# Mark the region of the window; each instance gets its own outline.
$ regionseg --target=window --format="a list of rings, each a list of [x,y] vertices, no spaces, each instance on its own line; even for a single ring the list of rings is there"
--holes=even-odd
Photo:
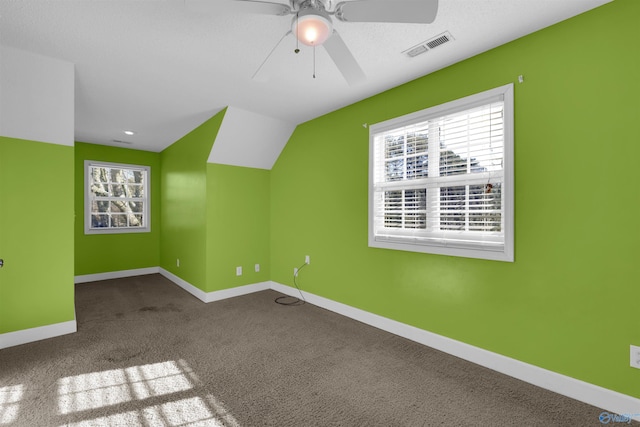
[[[513,87],[511,84],[370,126],[369,209],[369,246],[373,247],[505,261],[513,261]]]
[[[112,233],[145,232],[150,231],[149,207],[150,203],[149,182],[150,168],[146,166],[139,166],[89,161],[85,161],[85,234]]]

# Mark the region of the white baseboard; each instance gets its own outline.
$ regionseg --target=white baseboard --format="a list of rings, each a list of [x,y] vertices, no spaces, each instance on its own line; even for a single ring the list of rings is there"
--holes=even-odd
[[[92,274],[75,276],[74,281],[75,284],[97,281],[113,279],[143,275],[159,273],[159,267],[150,267],[148,268],[134,269]]]
[[[73,333],[77,331],[77,325],[75,320],[63,322],[39,327],[38,327],[1,334],[0,335],[0,349],[16,346],[45,339],[51,338],[67,334]]]
[[[247,294],[270,289],[271,285],[271,282],[263,282],[235,287],[216,291],[208,292],[208,293],[187,282],[170,272],[160,267],[160,274],[173,282],[197,298],[206,303],[209,303]]]
[[[191,284],[182,279],[174,274],[162,268],[159,268],[159,273],[166,278],[173,282],[180,287],[197,298],[203,302],[207,302],[207,293]]]
[[[627,414],[640,421],[640,399],[636,398],[585,382],[514,359],[458,341],[359,309],[322,297],[303,291],[304,298],[309,303],[416,342],[425,345],[534,385],[609,411],[616,414]],[[295,288],[271,281],[271,289],[296,298],[300,295],[299,291]]]
[[[227,289],[215,291],[211,292],[207,294],[207,302],[212,302],[243,295],[260,291],[267,290],[271,288],[271,282],[260,282],[253,284],[245,285]]]

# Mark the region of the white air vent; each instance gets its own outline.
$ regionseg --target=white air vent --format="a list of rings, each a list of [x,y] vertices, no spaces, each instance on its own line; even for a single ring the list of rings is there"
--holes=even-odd
[[[413,48],[406,52],[407,55],[411,57],[414,57],[427,51],[428,50],[426,46],[424,45],[420,45],[418,46]]]
[[[126,141],[115,139],[113,139],[112,142],[120,144],[133,144],[132,142]]]
[[[426,43],[426,46],[432,49],[450,41],[451,39],[449,35],[445,33],[445,34],[442,35]]]
[[[444,44],[454,40],[454,39],[449,32],[445,32],[408,49],[401,53],[405,54],[410,57],[414,57],[419,55]]]

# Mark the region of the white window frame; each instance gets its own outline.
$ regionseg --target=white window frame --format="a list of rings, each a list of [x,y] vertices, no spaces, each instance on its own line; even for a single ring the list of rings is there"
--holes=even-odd
[[[513,84],[509,84],[463,98],[382,122],[369,126],[369,191],[368,214],[368,240],[370,247],[464,257],[513,262],[514,258],[514,117]],[[398,129],[488,104],[496,100],[503,100],[504,128],[504,160],[502,172],[502,204],[501,227],[503,238],[503,244],[496,244],[489,241],[483,244],[467,243],[459,239],[450,240],[441,236],[436,239],[425,235],[417,235],[400,228],[396,229],[383,227],[384,231],[376,233],[376,228],[381,229],[375,218],[377,198],[383,196],[385,183],[375,183],[376,158],[375,154],[376,146],[375,136]],[[410,180],[402,180],[405,189],[419,188]],[[438,180],[431,178],[431,185],[439,186]],[[436,161],[429,161],[430,172]],[[468,185],[477,185],[468,180]],[[427,194],[427,204],[431,198]],[[427,224],[431,221],[427,217]]]
[[[143,233],[151,231],[150,205],[151,205],[150,185],[151,173],[150,166],[115,163],[99,161],[85,160],[84,165],[84,228],[85,234],[110,234],[133,233]],[[138,199],[143,202],[142,214],[144,227],[92,227],[91,214],[91,202],[94,200],[90,185],[90,174],[89,172],[91,167],[102,167],[140,171],[145,172],[145,178],[143,184],[143,191],[144,197]],[[114,197],[106,197],[100,200],[121,199]]]

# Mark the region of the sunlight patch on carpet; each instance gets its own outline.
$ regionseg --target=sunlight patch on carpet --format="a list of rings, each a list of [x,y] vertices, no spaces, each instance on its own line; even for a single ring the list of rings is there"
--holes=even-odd
[[[174,360],[159,363],[85,374],[63,378],[58,381],[59,409],[61,414],[65,414],[119,404],[130,401],[135,398],[139,400],[186,390],[194,387]]]
[[[58,382],[58,391],[59,397],[58,401],[59,409],[61,414],[68,414],[72,412],[83,411],[126,402],[132,399],[130,389],[125,372],[121,369],[111,370],[91,373],[70,377],[61,378]]]
[[[129,382],[137,399],[145,399],[154,396],[158,396],[186,390],[194,388],[190,381],[181,370],[174,361],[133,367],[125,369]]]
[[[174,401],[144,409],[142,412],[145,419],[149,425],[155,427],[198,425],[216,427],[224,427],[228,425],[216,419],[204,402],[200,397],[195,397],[191,398]]]
[[[102,426],[128,426],[173,427],[182,426],[241,427],[237,421],[219,400],[209,393],[199,395],[195,388],[201,386],[201,382],[189,366],[184,360],[142,365],[65,377],[58,380],[58,408],[60,414],[69,418],[64,425],[71,427]],[[92,411],[100,413],[100,417],[92,417]]]
[[[0,387],[0,425],[13,423],[17,419],[19,408],[21,398],[22,399],[24,392],[24,386],[21,384],[17,385]]]
[[[107,427],[141,426],[143,425],[140,420],[139,415],[137,411],[130,411],[122,413],[118,413],[111,415],[78,422],[65,425],[65,427]]]

